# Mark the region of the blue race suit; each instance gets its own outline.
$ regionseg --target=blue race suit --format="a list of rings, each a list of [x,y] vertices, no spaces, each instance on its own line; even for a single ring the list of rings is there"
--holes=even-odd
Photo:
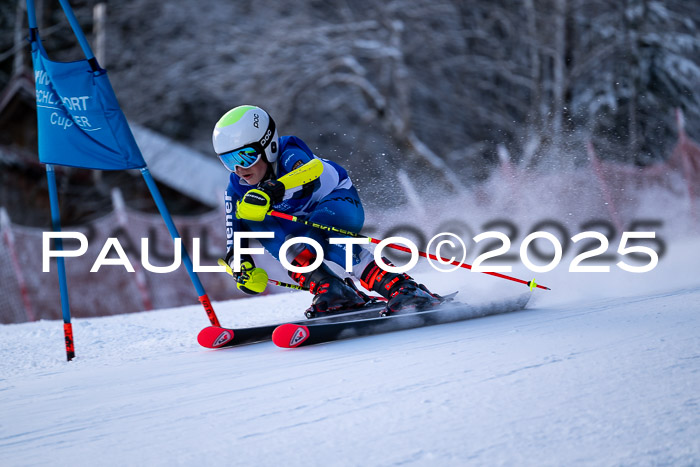
[[[358,233],[364,224],[364,210],[358,194],[345,169],[331,161],[321,159],[324,166],[323,174],[314,182],[286,191],[284,199],[279,203],[272,206],[274,210],[296,216],[301,219]],[[279,249],[288,238],[304,236],[312,238],[320,243],[324,251],[324,258],[345,267],[345,246],[329,243],[327,238],[343,236],[283,219],[267,216],[261,223],[236,218],[235,213],[236,203],[250,190],[254,188],[232,172],[225,195],[227,250],[233,246],[233,235],[235,231],[274,232],[274,239],[258,239],[264,248],[275,258],[279,260]],[[302,140],[294,136],[281,136],[279,140],[279,156],[274,166],[277,179],[282,176],[317,157],[313,153]],[[358,245],[353,245],[353,265],[359,265],[362,248]]]

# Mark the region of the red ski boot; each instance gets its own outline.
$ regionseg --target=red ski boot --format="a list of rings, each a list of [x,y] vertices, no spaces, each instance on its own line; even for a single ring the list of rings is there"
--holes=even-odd
[[[416,283],[411,277],[406,274],[393,273],[383,270],[374,261],[365,268],[360,281],[367,290],[375,291],[387,299],[386,313],[393,313],[404,310],[422,310],[427,309],[442,303],[442,297],[436,294],[431,293],[424,285]],[[385,263],[390,264],[388,260],[384,259]]]
[[[349,286],[326,265],[322,263],[320,267],[313,271],[304,273],[297,273],[289,272],[290,277],[302,286],[307,287],[314,296],[312,304],[305,312],[306,318],[312,318],[322,314],[333,313],[345,310],[352,310],[365,305],[366,300],[360,292]],[[296,266],[303,267],[312,263],[316,257],[310,250],[306,249],[291,262]]]

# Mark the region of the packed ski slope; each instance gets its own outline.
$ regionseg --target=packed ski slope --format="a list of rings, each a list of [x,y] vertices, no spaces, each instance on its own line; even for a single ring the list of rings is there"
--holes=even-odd
[[[199,306],[93,319],[74,319],[77,360],[65,363],[60,321],[0,326],[0,457],[2,466],[47,465],[496,465],[700,465],[700,283],[697,269],[700,247],[695,241],[673,244],[654,272],[635,275],[614,269],[610,274],[573,274],[559,270],[537,279],[554,290],[538,292],[526,311],[291,350],[278,349],[271,342],[212,352],[196,345],[196,334],[208,321]],[[214,304],[224,325],[251,325],[299,318],[309,299],[305,293],[289,293]],[[483,304],[493,297],[520,294],[522,286],[463,271],[442,275],[424,270],[415,273],[441,293],[459,289],[461,299]]]

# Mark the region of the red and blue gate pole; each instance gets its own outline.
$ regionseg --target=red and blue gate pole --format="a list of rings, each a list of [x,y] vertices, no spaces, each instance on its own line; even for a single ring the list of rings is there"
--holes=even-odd
[[[192,262],[184,246],[181,243],[182,259],[184,264],[198,295],[200,303],[202,304],[212,325],[215,326],[221,326],[215,313],[210,301],[198,276],[194,271]],[[152,176],[147,168],[142,168],[140,171],[150,191],[152,196],[173,240],[180,237],[158,188]]]
[[[75,353],[72,328],[66,275],[64,258],[60,256],[57,259],[58,274],[63,323],[67,361],[71,361],[75,357]],[[54,167],[50,164],[46,164],[46,169],[49,193],[52,224],[52,228],[54,232],[61,232],[60,219],[60,215]],[[55,250],[63,250],[63,243],[61,238],[55,238]]]

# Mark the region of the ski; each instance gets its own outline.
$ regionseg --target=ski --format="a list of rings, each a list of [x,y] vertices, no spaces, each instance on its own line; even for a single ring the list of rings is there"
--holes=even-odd
[[[243,328],[227,328],[216,326],[209,326],[201,330],[198,336],[198,343],[204,347],[214,349],[229,347],[268,341],[272,338],[273,331],[282,323]],[[373,299],[363,307],[355,310],[338,312],[325,316],[302,320],[292,324],[313,324],[330,323],[343,320],[376,317],[386,307],[386,302],[379,299]]]
[[[348,338],[371,335],[425,326],[458,321],[521,310],[525,308],[531,296],[530,292],[511,299],[495,302],[480,306],[473,306],[456,302],[447,303],[428,310],[392,314],[387,316],[349,319],[345,319],[331,323],[290,323],[279,326],[273,331],[272,338],[275,345],[284,348],[294,348]]]

